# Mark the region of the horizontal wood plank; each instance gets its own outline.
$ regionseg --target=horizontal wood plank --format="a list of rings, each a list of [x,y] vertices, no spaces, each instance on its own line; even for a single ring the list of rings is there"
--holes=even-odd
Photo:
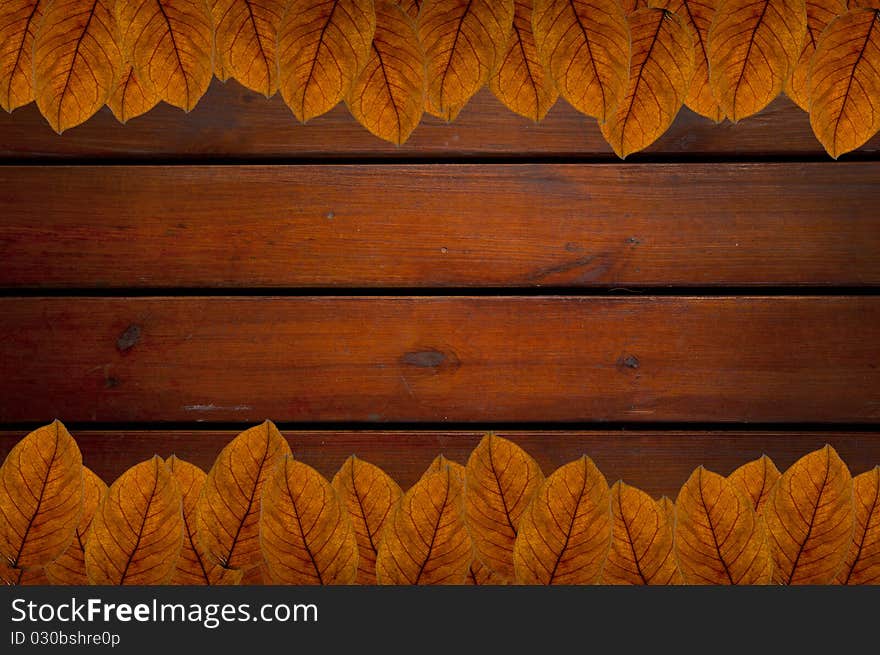
[[[268,100],[231,82],[224,85],[216,81],[198,106],[188,115],[165,104],[123,126],[104,108],[96,117],[58,137],[32,104],[9,115],[0,112],[0,159],[59,159],[70,158],[133,159],[199,159],[208,158],[283,159],[381,158],[499,156],[583,157],[612,160],[617,158],[602,137],[597,124],[560,101],[540,125],[511,113],[486,90],[482,90],[451,125],[427,115],[408,143],[400,147],[379,140],[358,124],[343,105],[305,125],[299,124],[278,96]],[[644,153],[631,156],[635,160],[659,156],[710,157],[827,156],[811,131],[808,115],[782,96],[761,113],[732,126],[729,122],[718,125],[683,108],[671,129]],[[880,137],[876,137],[860,149],[860,156],[873,156],[880,152]]]
[[[76,167],[0,166],[0,287],[373,287],[577,286],[871,285],[880,283],[880,215],[871,199],[880,194],[880,163],[807,164],[497,165]]]
[[[406,422],[539,421],[876,422],[880,417],[880,297],[839,297],[623,298],[583,297],[347,297],[0,298],[0,418],[5,421],[227,421],[305,421]]]

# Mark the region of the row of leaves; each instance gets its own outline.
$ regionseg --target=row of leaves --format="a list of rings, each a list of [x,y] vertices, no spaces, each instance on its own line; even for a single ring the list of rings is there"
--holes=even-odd
[[[854,478],[830,445],[803,457],[782,474],[767,456],[743,465],[726,478],[701,467],[693,472],[674,503],[665,497],[658,501],[619,480],[611,488],[588,456],[564,465],[546,479],[537,462],[513,442],[491,434],[485,436],[463,466],[439,456],[414,486],[405,492],[380,468],[351,456],[330,483],[311,467],[293,458],[287,442],[270,421],[241,433],[222,450],[209,473],[175,457],[147,460],[126,471],[109,487],[81,463],[80,449],[58,421],[28,435],[12,449],[0,471],[0,550],[4,558],[3,579],[12,584],[298,584],[718,584],[880,584],[880,466]]]
[[[598,119],[604,136],[620,157],[647,147],[666,131],[683,104],[715,121],[738,121],[763,109],[783,90],[809,114],[816,136],[833,158],[859,147],[880,129],[880,0],[354,0],[3,0],[0,7],[0,105],[9,111],[33,100],[58,133],[86,121],[106,103],[122,123],[148,111],[161,100],[190,111],[206,91],[214,74],[224,80],[232,76],[245,86],[269,97],[279,91],[297,118],[306,122],[345,101],[354,117],[377,136],[399,144],[405,142],[427,112],[451,121],[484,84],[511,110],[538,121],[544,117],[560,95],[581,112]]]

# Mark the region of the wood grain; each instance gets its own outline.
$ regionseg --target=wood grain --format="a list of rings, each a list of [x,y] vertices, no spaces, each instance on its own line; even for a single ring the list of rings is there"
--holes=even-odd
[[[397,287],[829,285],[861,286],[880,283],[880,214],[866,198],[880,194],[880,162],[824,164],[476,165],[73,167],[0,166],[0,287],[205,287]]]
[[[872,422],[880,418],[880,297],[617,297],[361,297],[0,298],[0,357],[5,369],[0,381],[0,415],[6,421],[194,421],[350,421],[370,423],[412,421],[553,421]]]

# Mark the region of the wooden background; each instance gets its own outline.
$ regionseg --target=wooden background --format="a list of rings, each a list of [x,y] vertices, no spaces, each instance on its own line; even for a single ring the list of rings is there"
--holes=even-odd
[[[671,130],[649,150],[619,163],[592,123],[561,102],[540,126],[511,114],[484,90],[451,126],[427,117],[408,145],[397,149],[370,136],[341,107],[306,126],[298,125],[278,98],[268,101],[232,83],[216,84],[190,116],[164,106],[122,128],[106,110],[87,124],[57,137],[30,106],[0,120],[0,458],[30,429],[60,417],[79,440],[87,464],[108,481],[152,453],[176,454],[206,468],[235,432],[269,417],[278,423],[298,457],[330,476],[352,452],[383,467],[406,486],[440,453],[463,462],[483,431],[493,428],[535,454],[547,473],[586,451],[612,481],[621,478],[656,495],[673,495],[699,463],[723,473],[765,452],[782,467],[827,442],[835,446],[856,474],[880,462],[880,210],[880,137],[838,163],[830,160],[810,132],[808,117],[785,98],[743,124],[716,126],[684,109]]]

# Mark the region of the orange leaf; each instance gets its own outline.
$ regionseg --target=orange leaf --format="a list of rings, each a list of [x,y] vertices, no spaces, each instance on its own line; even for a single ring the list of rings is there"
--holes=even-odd
[[[843,566],[837,577],[836,581],[842,584],[880,584],[880,466],[854,477],[855,528],[852,541]]]
[[[265,483],[286,455],[290,455],[290,446],[271,421],[266,421],[261,425],[244,431],[222,450],[209,473],[196,509],[198,540],[209,561],[230,568],[246,570],[258,565],[262,559],[259,542],[259,523],[260,501]]]
[[[494,571],[483,563],[478,559],[473,559],[464,584],[474,586],[493,586],[508,585],[509,579]]]
[[[729,480],[700,466],[680,490],[676,503],[675,547],[679,566],[687,584],[736,585],[769,584],[772,571],[772,560],[764,521],[755,512],[749,499]]]
[[[334,477],[332,483],[347,511],[352,523],[359,550],[357,584],[376,584],[375,568],[379,544],[383,530],[402,495],[402,491],[396,482],[381,469],[352,455],[346,461]]]
[[[809,74],[811,61],[817,45],[820,34],[835,17],[847,11],[846,0],[806,0],[807,29],[806,36],[797,61],[790,75],[786,81],[785,91],[788,96],[805,111],[810,112],[810,99]]]
[[[403,496],[386,527],[378,552],[376,567],[378,584],[406,585],[464,584],[473,558],[473,549],[464,518],[463,487],[461,480],[448,465],[443,471],[426,474]]]
[[[752,505],[756,512],[761,513],[771,490],[781,474],[772,460],[764,454],[761,458],[747,463],[736,469],[729,477],[730,481],[748,498],[752,501]]]
[[[415,25],[401,8],[390,0],[376,0],[377,25],[370,54],[365,67],[354,83],[346,99],[347,104],[353,116],[366,128],[376,136],[399,145],[405,142],[421,120],[425,106],[426,80],[425,60]]]
[[[867,8],[880,9],[880,0],[849,0],[847,7],[849,9],[863,8]]]
[[[514,548],[514,563],[517,584],[594,584],[599,580],[608,554],[611,542],[611,513],[609,489],[605,478],[587,456],[565,465],[546,479],[522,518]]]
[[[83,491],[81,454],[76,443],[61,422],[56,421],[30,433],[12,448],[0,469],[0,557],[15,569],[44,566],[62,554],[72,542],[81,516]]]
[[[13,568],[4,560],[0,559],[0,585],[9,586],[44,586],[53,584],[47,576],[43,567],[38,567],[26,569]]]
[[[407,14],[413,21],[418,21],[420,9],[423,4],[425,4],[425,0],[399,0],[397,3]]]
[[[822,33],[812,60],[810,74],[810,120],[814,133],[831,156],[836,158],[861,146],[880,130],[880,34],[880,9],[855,9],[832,21]]]
[[[465,476],[465,467],[459,463],[448,459],[441,453],[434,459],[426,470],[422,475],[421,480],[435,473],[441,472],[445,472],[447,468],[457,477],[462,484],[464,484]]]
[[[561,94],[576,109],[603,122],[608,118],[621,100],[626,89],[631,53],[629,27],[621,5],[615,0],[536,0],[533,18],[533,27],[538,50]]]
[[[668,497],[664,496],[657,501],[658,507],[663,514],[670,527],[674,532],[675,518],[675,505]]]
[[[34,100],[34,93],[32,81],[33,71],[33,62],[32,58],[35,36],[48,0],[4,0],[0,5],[0,27],[3,37],[0,47],[0,107],[9,112]]]
[[[160,100],[157,94],[139,83],[132,67],[129,65],[107,102],[108,106],[119,121],[124,124],[129,120],[144,114],[156,106]]]
[[[209,87],[213,74],[213,24],[210,12],[205,0],[127,0],[118,2],[117,11],[126,57],[132,63],[139,82],[152,90],[163,100],[186,111],[192,110]]]
[[[772,490],[764,511],[771,538],[771,548],[775,564],[774,581],[783,584],[826,584],[831,582],[842,566],[850,546],[854,527],[853,482],[849,471],[834,449],[827,446],[801,458],[781,476]]]
[[[782,91],[783,85],[800,54],[806,32],[806,13],[804,0],[722,0],[719,4],[708,35],[707,50],[710,72],[710,84],[714,94],[726,116],[735,122],[761,111]]]
[[[260,564],[244,571],[239,584],[243,586],[259,586],[271,584],[271,578],[264,562]]]
[[[82,123],[92,117],[106,102],[115,87],[122,69],[122,58],[116,42],[116,27],[111,0],[55,0],[46,6],[34,43],[33,59],[34,93],[39,109],[54,130],[59,133]]]
[[[82,511],[73,541],[67,549],[57,558],[52,562],[46,565],[45,572],[48,580],[54,585],[88,585],[88,580],[85,567],[85,548],[91,523],[99,505],[105,496],[108,489],[107,485],[95,474],[90,469],[83,467],[83,500]]]
[[[151,585],[167,583],[174,571],[184,538],[181,495],[177,484],[161,458],[154,456],[151,460],[145,461],[129,469],[112,484],[95,513],[85,551],[85,566],[91,585]]]
[[[624,10],[627,15],[631,14],[641,9],[649,7],[647,0],[621,0],[621,4]]]
[[[217,29],[223,15],[222,10],[226,0],[207,0],[208,6],[212,21],[212,41],[214,52],[214,74],[221,82],[226,82],[231,75],[227,58],[226,53],[217,47]]]
[[[449,121],[454,120],[466,104],[487,82],[497,56],[502,52],[512,29],[514,10],[513,0],[425,0],[419,15],[419,34],[426,53],[427,65],[427,102],[430,113]]]
[[[293,0],[279,28],[277,50],[280,63],[280,87],[283,98],[298,120],[305,122],[330,110],[345,97],[358,75],[366,65],[370,55],[372,42],[376,29],[376,15],[373,3],[354,0]]]
[[[329,585],[354,583],[358,572],[358,545],[346,507],[328,481],[312,468],[287,456],[268,480],[263,496],[260,520],[260,540],[265,561],[270,578],[276,583],[296,585]]]
[[[470,455],[465,472],[465,503],[467,520],[477,557],[493,571],[507,578],[514,578],[513,551],[519,525],[523,515],[545,478],[538,464],[529,454],[512,442],[488,433]]]

